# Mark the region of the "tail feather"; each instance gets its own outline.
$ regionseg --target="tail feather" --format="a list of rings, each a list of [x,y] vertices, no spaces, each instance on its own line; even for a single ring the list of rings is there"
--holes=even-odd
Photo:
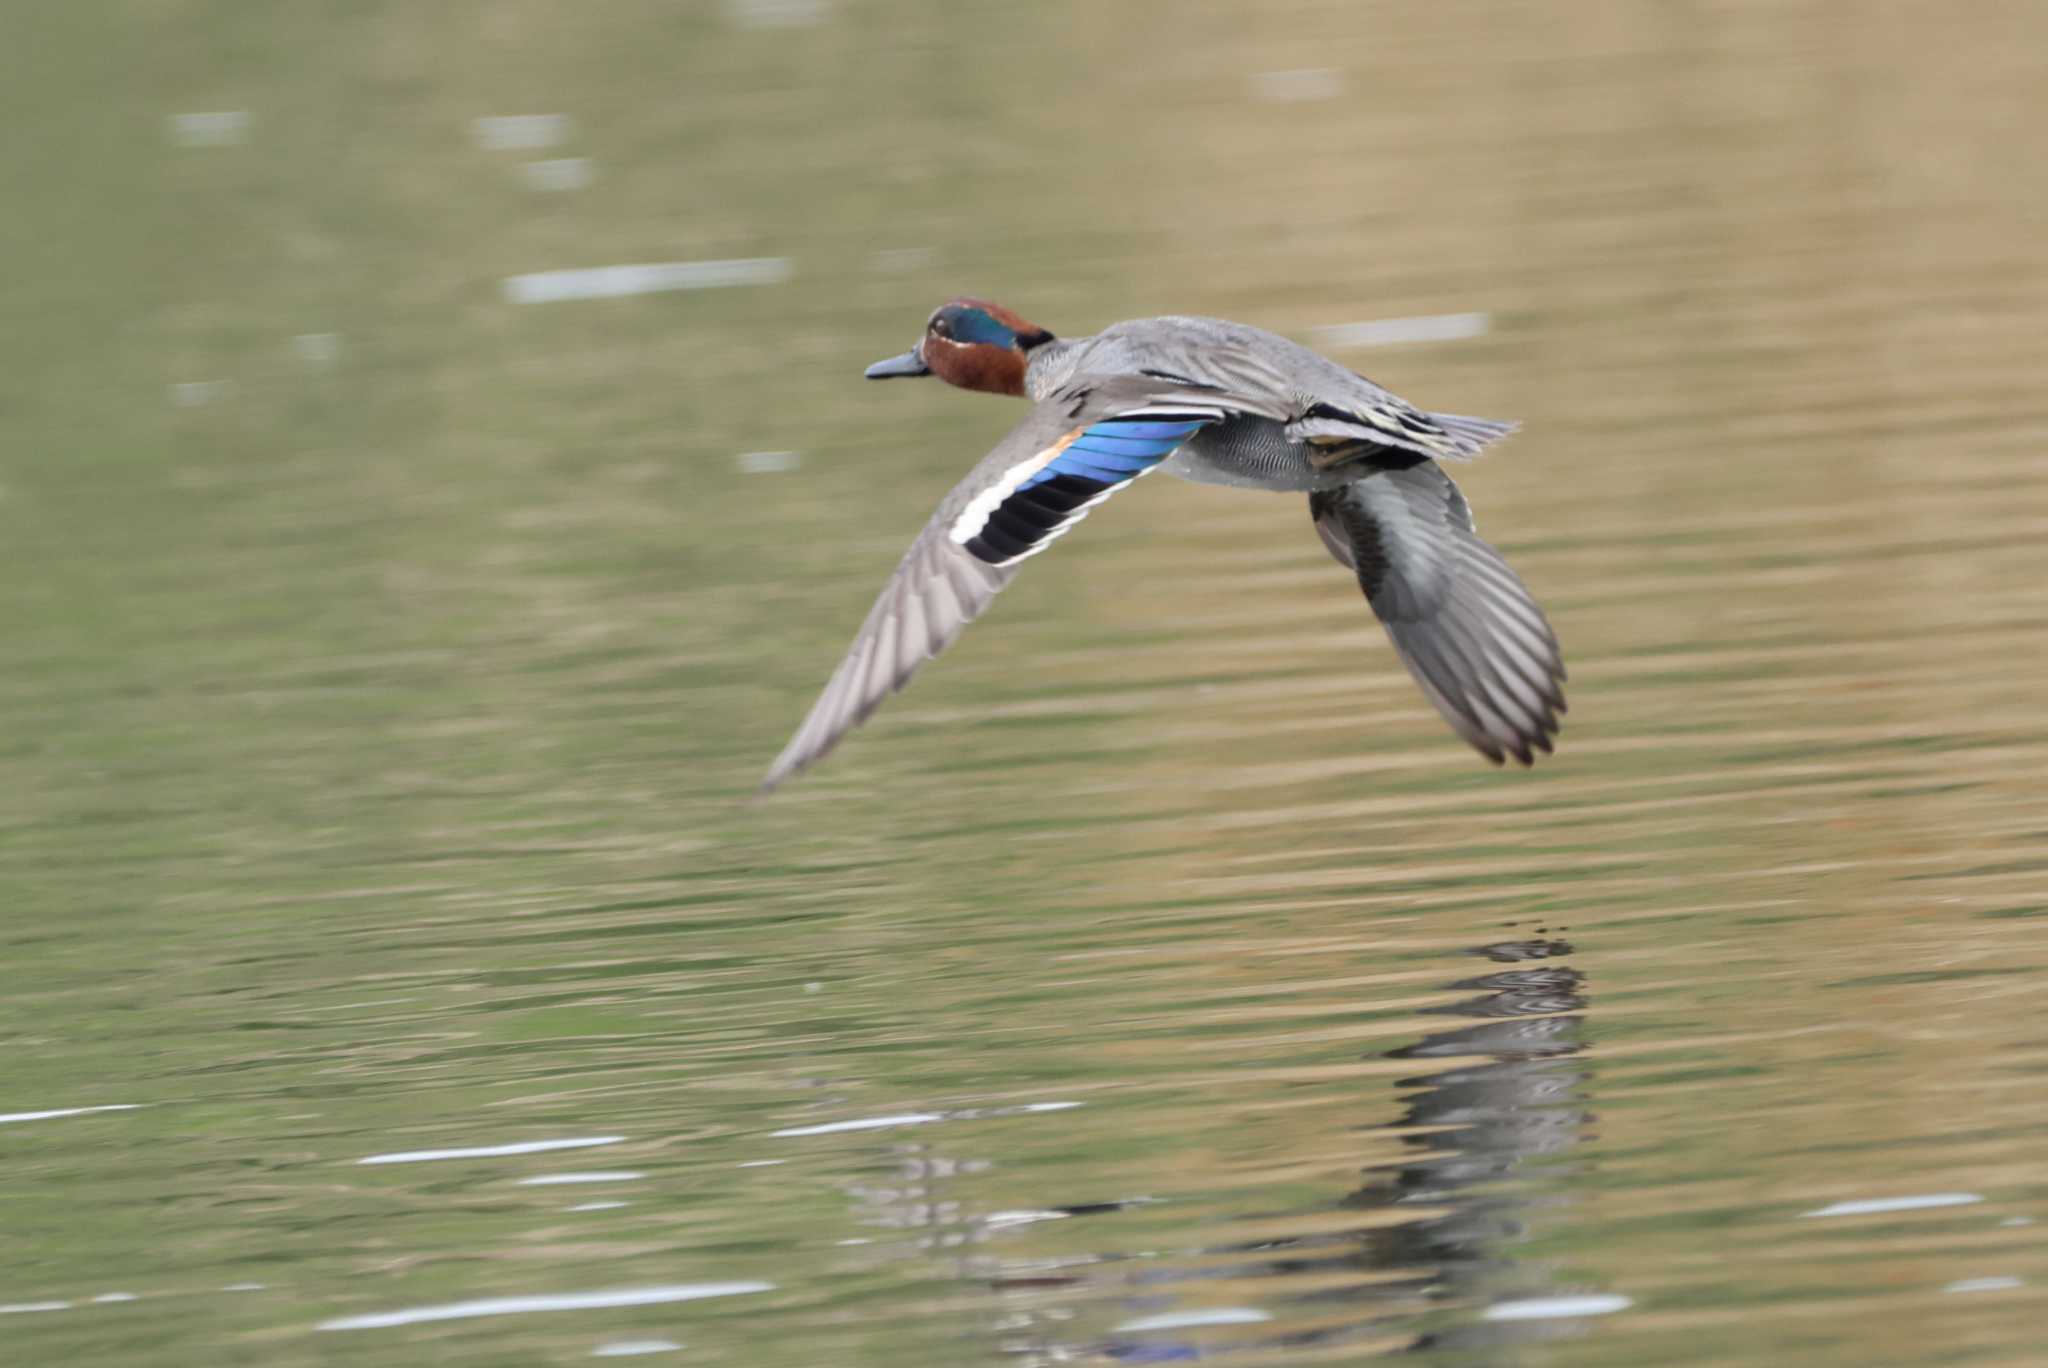
[[[1463,415],[1422,412],[1390,396],[1386,403],[1349,410],[1319,402],[1286,426],[1285,432],[1290,441],[1305,442],[1322,449],[1310,456],[1318,468],[1328,468],[1365,453],[1395,449],[1431,459],[1461,461],[1475,458],[1485,446],[1515,431],[1519,424]]]
[[[1458,449],[1457,456],[1462,459],[1469,459],[1478,455],[1483,448],[1515,432],[1520,427],[1518,422],[1493,420],[1479,417],[1433,412],[1427,417],[1452,438]]]

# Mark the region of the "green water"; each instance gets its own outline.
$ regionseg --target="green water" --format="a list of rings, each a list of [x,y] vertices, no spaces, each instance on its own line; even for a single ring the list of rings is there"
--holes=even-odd
[[[633,1340],[673,1361],[759,1365],[1353,1362],[1402,1350],[1440,1364],[2033,1364],[2042,1352],[2048,829],[2039,806],[2048,647],[2048,180],[2048,25],[2036,7],[1344,5],[241,5],[139,1],[21,10],[0,35],[0,625],[0,1363],[563,1364]],[[1336,355],[1426,406],[1522,419],[1522,435],[1459,478],[1566,642],[1573,708],[1556,757],[1528,774],[1486,768],[1429,714],[1295,499],[1145,481],[1032,566],[979,627],[818,770],[763,806],[744,802],[931,505],[1016,417],[997,400],[857,378],[959,291],[989,294],[1062,333],[1162,311],[1221,313],[1302,337],[1362,319],[1486,311],[1483,337]],[[565,266],[786,258],[788,283],[528,306],[506,301],[504,277]],[[551,146],[483,147],[476,118],[566,113]],[[537,189],[527,161],[588,158],[582,189]]]

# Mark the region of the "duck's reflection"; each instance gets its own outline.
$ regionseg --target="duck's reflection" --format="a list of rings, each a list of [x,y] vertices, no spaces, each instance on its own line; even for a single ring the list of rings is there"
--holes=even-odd
[[[1402,1081],[1408,1104],[1398,1124],[1412,1153],[1391,1173],[1349,1195],[1346,1205],[1366,1209],[1424,1207],[1439,1214],[1370,1230],[1364,1237],[1364,1261],[1373,1269],[1413,1270],[1430,1295],[1469,1308],[1465,1314],[1413,1336],[1410,1349],[1463,1347],[1540,1337],[1563,1326],[1539,1320],[1488,1323],[1471,1318],[1470,1306],[1543,1293],[1542,1271],[1513,1261],[1508,1250],[1523,1235],[1525,1211],[1560,1199],[1529,1171],[1543,1161],[1544,1178],[1561,1176],[1555,1164],[1585,1137],[1590,1119],[1581,1095],[1583,975],[1562,961],[1572,946],[1556,938],[1491,943],[1472,952],[1507,967],[1450,985],[1477,995],[1436,1010],[1477,1023],[1437,1033],[1390,1053],[1391,1058],[1483,1060]]]
[[[1199,1269],[1150,1267],[1139,1278],[1149,1294],[1189,1280],[1334,1275],[1332,1289],[1266,1299],[1271,1329],[1199,1344],[1167,1314],[1088,1346],[1034,1345],[1049,1361],[1093,1357],[1120,1362],[1165,1362],[1238,1353],[1351,1347],[1361,1354],[1474,1349],[1549,1336],[1570,1328],[1566,1321],[1481,1319],[1484,1306],[1545,1294],[1544,1271],[1511,1257],[1529,1210],[1553,1201],[1559,1161],[1585,1137],[1590,1117],[1581,1096],[1584,976],[1565,961],[1572,948],[1564,939],[1541,936],[1478,946],[1468,953],[1500,967],[1445,985],[1471,995],[1433,1011],[1461,1022],[1385,1054],[1390,1059],[1458,1062],[1401,1081],[1404,1109],[1394,1124],[1406,1153],[1336,1204],[1361,1213],[1360,1229],[1202,1250]],[[1370,1219],[1413,1212],[1413,1219]]]

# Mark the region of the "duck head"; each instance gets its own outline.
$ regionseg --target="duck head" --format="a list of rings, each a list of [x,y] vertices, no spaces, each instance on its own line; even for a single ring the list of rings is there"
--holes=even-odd
[[[960,388],[1023,397],[1025,372],[1031,350],[1054,340],[1053,334],[995,303],[974,297],[957,297],[934,311],[919,342],[909,352],[871,365],[864,373],[869,380],[935,375]]]

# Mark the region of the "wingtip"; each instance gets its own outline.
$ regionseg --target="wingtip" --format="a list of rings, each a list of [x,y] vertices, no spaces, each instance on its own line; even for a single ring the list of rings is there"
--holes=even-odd
[[[766,801],[779,791],[782,786],[802,770],[803,766],[785,764],[779,761],[762,778],[747,801],[753,804],[759,804]]]
[[[1465,738],[1475,751],[1496,768],[1516,768],[1534,770],[1539,757],[1550,757],[1555,755],[1554,730],[1526,735],[1518,735],[1507,741],[1487,738],[1500,748],[1495,749],[1469,737]]]

